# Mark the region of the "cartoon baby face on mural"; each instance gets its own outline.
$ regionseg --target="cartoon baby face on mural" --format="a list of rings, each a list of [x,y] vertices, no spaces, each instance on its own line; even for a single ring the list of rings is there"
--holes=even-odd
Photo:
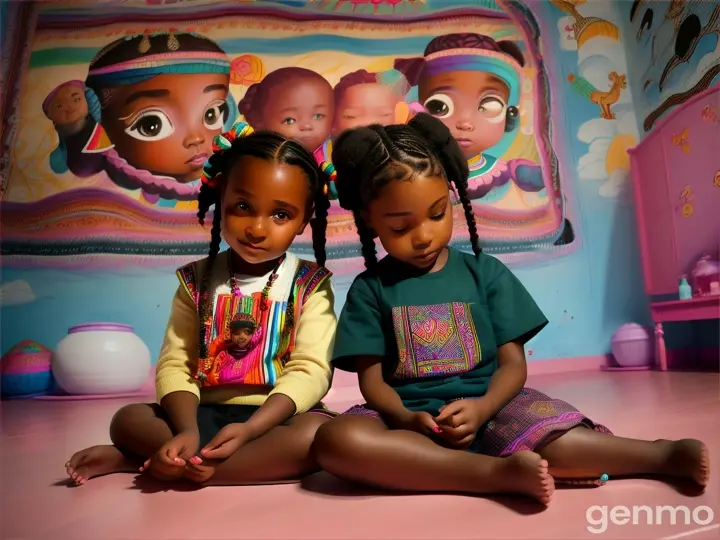
[[[313,152],[325,143],[330,135],[333,121],[334,109],[333,89],[326,79],[312,70],[295,67],[285,67],[269,73],[261,82],[252,85],[248,88],[244,97],[239,104],[240,111],[251,126],[257,130],[271,130],[298,141],[308,150]]]
[[[47,118],[51,120],[57,129],[67,133],[71,133],[79,130],[87,119],[89,112],[89,108],[85,94],[85,84],[81,81],[74,80],[63,83],[53,90],[44,100],[42,108]]]
[[[404,98],[409,88],[406,78],[399,71],[393,70],[382,73],[372,73],[362,69],[343,76],[334,88],[335,106],[335,114],[333,128],[333,136],[337,138],[344,130],[375,124],[386,125],[405,121],[407,117],[402,117],[402,110],[399,106],[404,103]]]

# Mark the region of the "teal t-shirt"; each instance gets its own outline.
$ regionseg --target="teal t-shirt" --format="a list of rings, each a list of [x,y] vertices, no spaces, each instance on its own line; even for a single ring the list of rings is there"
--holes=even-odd
[[[361,356],[378,356],[383,358],[383,371],[386,382],[395,389],[408,409],[436,414],[439,408],[449,400],[484,396],[489,380],[497,368],[497,348],[511,341],[527,342],[549,322],[522,284],[502,262],[484,253],[477,256],[450,248],[446,265],[439,272],[420,274],[390,257],[381,260],[376,271],[362,273],[354,281],[339,319],[333,356],[335,367],[348,371],[355,371],[354,358]]]

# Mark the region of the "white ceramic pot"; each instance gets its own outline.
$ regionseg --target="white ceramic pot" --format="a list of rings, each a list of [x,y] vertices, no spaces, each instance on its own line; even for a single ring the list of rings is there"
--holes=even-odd
[[[137,392],[147,381],[151,366],[150,353],[148,348],[130,326],[111,323],[92,323],[72,327],[56,347],[52,362],[52,370],[55,380],[62,390],[72,395],[98,395]]]

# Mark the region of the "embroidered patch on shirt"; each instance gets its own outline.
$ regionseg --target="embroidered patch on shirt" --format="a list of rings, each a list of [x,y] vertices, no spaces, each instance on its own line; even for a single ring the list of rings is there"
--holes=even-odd
[[[471,370],[481,362],[481,349],[469,304],[465,303],[451,303],[425,306],[403,306],[393,308],[392,313],[394,329],[399,355],[399,362],[394,376],[399,379],[444,376],[463,373]]]

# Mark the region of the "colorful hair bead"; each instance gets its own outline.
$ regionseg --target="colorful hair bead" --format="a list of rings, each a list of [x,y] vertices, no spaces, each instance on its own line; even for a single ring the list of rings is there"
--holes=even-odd
[[[213,152],[218,152],[230,149],[232,145],[232,141],[235,137],[229,138],[227,133],[223,133],[218,135],[213,139],[212,146]]]
[[[213,139],[212,146],[213,153],[221,152],[230,149],[233,143],[236,138],[248,136],[254,132],[253,128],[245,122],[236,122],[229,131],[219,134]],[[201,182],[212,187],[216,187],[216,179],[219,174],[212,175],[212,167],[208,159],[203,168],[201,175]]]
[[[328,161],[324,161],[321,165],[322,171],[333,181],[337,178],[337,173],[332,162]]]

